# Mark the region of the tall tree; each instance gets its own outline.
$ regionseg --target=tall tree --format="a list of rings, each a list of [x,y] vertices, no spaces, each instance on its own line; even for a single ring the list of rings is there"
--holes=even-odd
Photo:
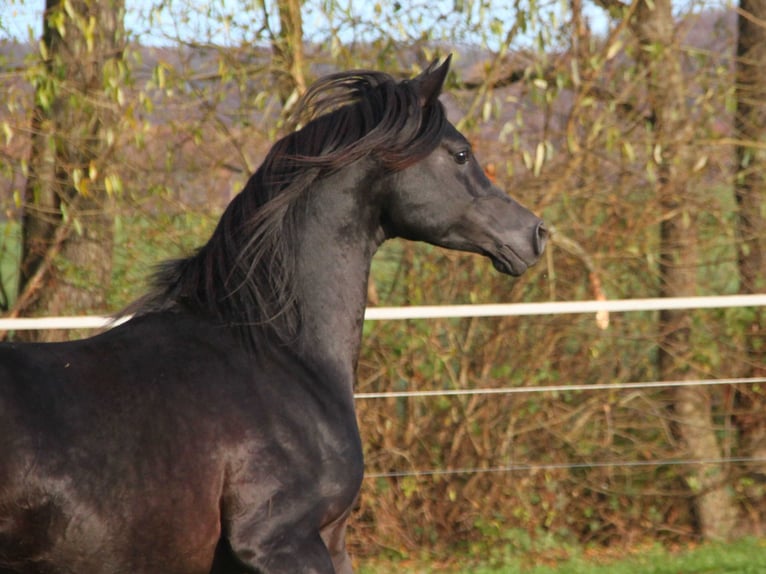
[[[32,120],[33,134],[28,179],[25,187],[19,296],[11,314],[54,314],[104,309],[106,292],[110,282],[113,238],[113,218],[105,176],[116,114],[111,103],[117,92],[115,78],[120,74],[125,40],[123,23],[124,0],[46,0],[41,53],[43,59],[36,82],[36,104]],[[63,338],[63,333],[41,332],[38,337],[48,340]]]
[[[664,297],[695,296],[697,287],[698,247],[696,216],[698,207],[692,199],[694,166],[696,161],[693,147],[694,125],[688,110],[688,92],[684,75],[682,52],[676,37],[671,0],[637,0],[629,6],[617,0],[598,0],[613,15],[629,19],[627,24],[638,44],[639,73],[645,77],[650,119],[657,203],[661,212],[659,228],[659,265],[660,295]],[[738,519],[736,506],[725,483],[725,474],[718,465],[701,462],[692,468],[686,478],[694,501],[701,536],[706,539],[728,539]],[[673,412],[679,437],[689,458],[701,461],[721,459],[722,450],[717,438],[712,415],[711,397],[706,387],[683,386],[676,389],[673,399]],[[684,311],[666,310],[659,314],[659,375],[664,380],[688,380],[698,378],[694,366],[690,315]]]
[[[697,287],[698,247],[696,220],[697,207],[693,201],[691,176],[696,159],[692,146],[694,135],[688,108],[682,56],[677,42],[670,0],[640,0],[630,26],[639,43],[640,63],[647,79],[646,87],[653,120],[653,143],[658,173],[656,190],[661,211],[660,236],[660,294],[665,297],[695,296]],[[694,467],[687,479],[695,501],[700,530],[704,539],[727,539],[736,524],[737,516],[736,509],[719,466],[701,463]],[[675,390],[674,411],[680,437],[690,458],[702,461],[720,459],[722,454],[713,423],[710,393],[705,387],[683,386]],[[660,340],[659,369],[662,380],[689,380],[698,376],[693,367],[691,335],[691,318],[687,312],[667,310],[660,313]]]
[[[734,190],[737,203],[738,259],[741,293],[757,293],[766,291],[766,220],[764,213],[766,202],[766,68],[766,0],[740,0],[738,19],[738,33],[736,75],[736,95],[737,105],[735,120],[738,144],[736,150],[738,168],[734,183]],[[744,454],[756,458],[766,457],[766,422],[762,416],[766,405],[766,395],[749,385],[739,389],[738,398],[743,416],[738,417]],[[744,376],[766,376],[766,316],[763,309],[756,309],[746,324]],[[762,464],[759,472],[764,472]]]
[[[766,68],[764,64],[766,57],[766,0],[740,0],[736,72],[737,111],[734,118],[738,137],[737,155],[739,171],[735,180],[735,190],[738,207],[738,227],[740,238],[738,257],[741,280],[740,291],[744,293],[758,293],[766,287],[766,254],[764,229],[766,221],[763,216],[764,194],[766,187]]]

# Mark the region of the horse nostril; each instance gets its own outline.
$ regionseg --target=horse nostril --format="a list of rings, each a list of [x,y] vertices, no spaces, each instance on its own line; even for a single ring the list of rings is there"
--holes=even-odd
[[[535,230],[535,252],[538,256],[542,254],[545,248],[546,242],[547,242],[548,232],[547,228],[545,226],[544,222],[541,221],[537,226]]]

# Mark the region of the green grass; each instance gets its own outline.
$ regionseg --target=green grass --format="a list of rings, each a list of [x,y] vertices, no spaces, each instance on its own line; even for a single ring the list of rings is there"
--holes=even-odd
[[[766,539],[749,538],[728,544],[710,544],[680,551],[670,551],[659,547],[641,548],[625,552],[626,557],[620,559],[615,552],[604,553],[599,551],[573,554],[568,557],[544,556],[533,562],[530,558],[522,556],[505,564],[483,564],[479,557],[451,558],[448,564],[435,565],[426,561],[393,561],[373,560],[359,564],[359,574],[429,574],[437,572],[447,574],[469,573],[478,574],[766,574]]]
[[[108,298],[110,309],[119,309],[145,292],[150,278],[156,266],[166,260],[190,255],[209,238],[217,221],[217,216],[202,212],[189,211],[179,214],[169,214],[159,213],[150,218],[144,215],[132,216],[123,216],[116,221],[112,282]]]
[[[129,303],[145,293],[155,266],[165,260],[189,255],[209,237],[218,218],[205,212],[188,211],[181,213],[158,213],[150,215],[129,215],[116,218],[111,281],[106,293],[106,305],[105,309],[75,312],[80,313],[114,313],[124,308]],[[19,270],[21,229],[19,221],[0,221],[0,315],[12,308],[16,299]],[[93,330],[70,330],[67,337],[72,339],[93,335]],[[58,313],[64,315],[73,312],[65,308]]]
[[[207,213],[190,211],[179,214],[169,214],[159,213],[151,217],[140,215],[119,217],[115,222],[115,244],[113,256],[113,271],[108,300],[110,309],[117,310],[143,293],[155,266],[166,259],[188,255],[207,240],[218,218]],[[16,296],[20,253],[20,227],[17,221],[0,221],[0,304],[12,305]],[[3,293],[8,297],[9,301],[3,301]]]
[[[18,225],[12,222],[0,222],[0,304],[6,304],[10,305],[13,301],[16,293],[18,276],[18,263],[20,246]],[[10,299],[5,302],[4,297]]]

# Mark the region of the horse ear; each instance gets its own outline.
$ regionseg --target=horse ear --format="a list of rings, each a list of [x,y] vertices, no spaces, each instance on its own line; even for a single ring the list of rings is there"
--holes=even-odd
[[[437,65],[438,60],[434,60],[423,72],[414,79],[419,100],[422,107],[426,107],[435,103],[440,94],[449,69],[452,55],[450,54],[441,65]]]

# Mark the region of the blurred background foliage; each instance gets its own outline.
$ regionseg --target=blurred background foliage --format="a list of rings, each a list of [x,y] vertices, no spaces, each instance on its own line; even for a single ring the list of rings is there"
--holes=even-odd
[[[115,311],[139,295],[155,262],[189,252],[207,238],[225,204],[237,193],[285,125],[297,97],[314,78],[339,69],[374,68],[407,78],[438,57],[455,54],[444,100],[451,118],[471,140],[486,171],[498,185],[543,216],[555,233],[544,260],[518,280],[499,275],[481,258],[395,241],[385,244],[374,262],[369,304],[396,305],[607,299],[765,292],[763,171],[766,90],[756,50],[743,40],[764,37],[764,2],[742,2],[738,7],[666,0],[520,1],[468,0],[377,3],[330,0],[121,2],[117,0],[5,0],[0,16],[0,304],[8,316]],[[686,395],[669,389],[560,390],[541,393],[370,399],[357,402],[368,473],[350,536],[355,555],[493,551],[499,544],[527,551],[530,538],[607,545],[634,544],[649,538],[671,543],[763,533],[766,504],[766,427],[763,383],[692,388]],[[764,376],[764,309],[743,308],[665,314],[654,312],[613,314],[608,319],[577,315],[367,323],[357,391],[490,388]],[[88,241],[104,245],[109,247],[98,256],[77,251]],[[35,240],[32,213],[48,227]],[[78,64],[94,68],[87,81],[78,81]],[[66,287],[79,295],[53,297]]]

